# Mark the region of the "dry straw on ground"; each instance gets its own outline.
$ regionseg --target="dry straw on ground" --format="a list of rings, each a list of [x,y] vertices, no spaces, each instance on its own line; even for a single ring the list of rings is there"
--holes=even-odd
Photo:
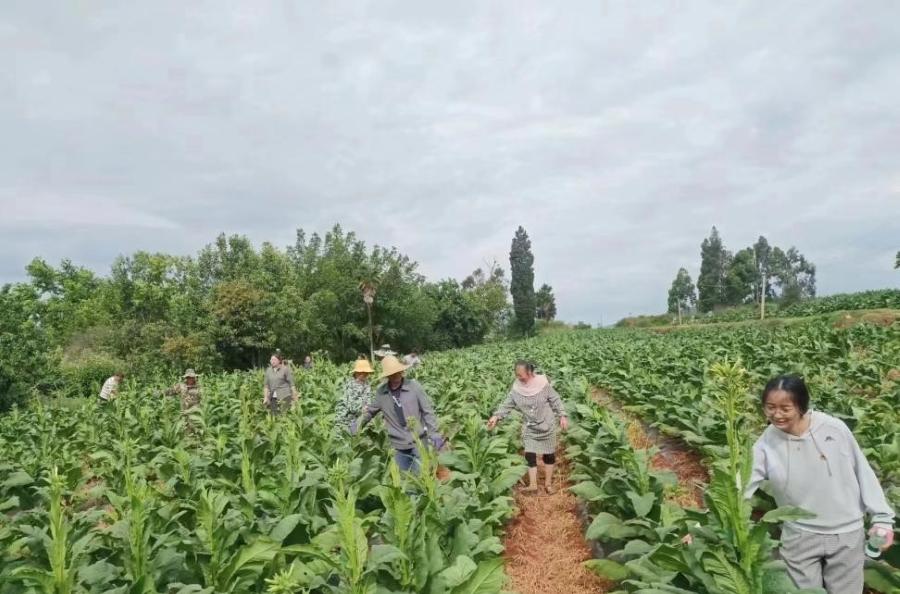
[[[568,490],[568,468],[560,452],[558,456],[560,463],[557,467],[556,490],[555,494],[525,495],[517,487],[515,497],[521,514],[508,525],[505,541],[506,572],[510,579],[509,588],[521,594],[596,594],[610,591],[613,584],[606,582],[585,568],[583,562],[591,559],[591,552],[584,538],[576,511],[576,499]],[[539,475],[543,482],[543,468],[539,468]]]

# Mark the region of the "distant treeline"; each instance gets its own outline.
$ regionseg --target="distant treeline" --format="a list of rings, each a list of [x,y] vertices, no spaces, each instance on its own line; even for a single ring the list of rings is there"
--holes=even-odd
[[[362,290],[374,291],[372,318],[375,344],[387,343],[403,351],[465,347],[505,332],[511,315],[507,277],[503,269],[475,270],[467,279],[430,282],[417,272],[417,264],[394,248],[368,247],[353,234],[337,226],[323,236],[297,231],[295,244],[283,250],[267,243],[257,248],[246,237],[221,235],[194,257],[142,252],[116,259],[108,276],[100,276],[67,260],[55,267],[37,258],[27,266],[29,280],[0,288],[0,408],[29,394],[66,390],[82,394],[99,379],[118,369],[167,372],[190,367],[206,370],[238,369],[261,365],[276,347],[292,358],[314,352],[341,361],[369,352],[369,317]]]
[[[686,268],[679,269],[669,291],[668,298],[668,311],[681,317],[685,312],[696,311],[707,313],[722,308],[754,303],[760,306],[760,316],[764,315],[767,302],[777,301],[783,306],[816,297],[816,268],[794,247],[786,249],[771,245],[765,236],[760,236],[755,244],[733,253],[727,249],[717,229],[713,227],[710,236],[702,241],[700,271],[695,287]]]
[[[782,318],[806,317],[842,311],[877,309],[900,309],[900,289],[885,289],[855,293],[831,295],[807,300],[784,306],[773,304],[767,310],[767,317]],[[743,306],[722,308],[702,314],[698,313],[687,318],[685,323],[727,323],[759,319],[759,309],[753,305]],[[616,327],[644,327],[665,326],[677,323],[677,316],[671,312],[666,314],[628,317],[617,322]]]

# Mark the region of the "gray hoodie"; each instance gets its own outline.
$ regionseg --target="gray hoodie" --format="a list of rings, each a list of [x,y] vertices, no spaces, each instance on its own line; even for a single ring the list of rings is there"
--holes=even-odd
[[[785,527],[823,534],[840,534],[861,530],[864,526],[865,514],[871,515],[874,524],[893,525],[895,514],[888,503],[876,476],[847,425],[839,420],[823,413],[812,411],[810,431],[799,438],[770,425],[754,445],[752,475],[745,496],[751,497],[763,481],[767,480],[778,506],[796,506],[815,514],[815,518],[786,523]]]

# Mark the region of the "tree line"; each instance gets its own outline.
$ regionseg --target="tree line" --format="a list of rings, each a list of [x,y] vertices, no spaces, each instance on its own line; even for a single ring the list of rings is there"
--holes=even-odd
[[[505,270],[496,265],[478,269],[461,281],[450,278],[430,283],[419,273],[417,263],[394,248],[367,245],[353,233],[336,226],[322,236],[298,230],[294,244],[282,250],[266,242],[256,248],[246,236],[222,234],[192,257],[142,251],[115,259],[106,277],[64,259],[57,267],[37,258],[27,266],[28,281],[4,285],[0,291],[0,408],[33,393],[67,392],[82,395],[90,386],[116,370],[136,370],[142,374],[165,373],[192,366],[207,371],[242,369],[263,365],[274,348],[293,358],[310,353],[346,361],[370,350],[371,343],[389,343],[397,350],[436,350],[469,346],[489,339],[534,332],[534,316],[555,317],[555,301],[548,285],[535,294],[533,284],[533,258],[527,235],[520,227],[510,254],[514,306],[509,303],[510,287]],[[532,304],[531,319],[519,306],[522,299]],[[371,297],[371,338],[369,312],[363,297],[367,291]]]
[[[710,236],[702,241],[700,273],[695,286],[686,268],[679,268],[668,293],[668,311],[678,315],[680,323],[683,314],[694,309],[704,314],[719,308],[757,303],[760,310],[760,317],[765,317],[766,303],[776,301],[781,305],[787,305],[816,296],[816,267],[793,246],[786,250],[770,244],[764,236],[760,236],[755,244],[733,253],[727,250],[717,228],[713,227]]]

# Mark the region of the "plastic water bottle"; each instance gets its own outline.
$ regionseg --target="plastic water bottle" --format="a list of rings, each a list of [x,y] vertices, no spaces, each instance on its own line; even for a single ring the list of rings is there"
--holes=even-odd
[[[888,532],[886,528],[880,527],[876,527],[869,536],[866,544],[865,551],[866,555],[872,559],[876,559],[880,557],[882,552],[881,548],[887,543],[887,538]]]

